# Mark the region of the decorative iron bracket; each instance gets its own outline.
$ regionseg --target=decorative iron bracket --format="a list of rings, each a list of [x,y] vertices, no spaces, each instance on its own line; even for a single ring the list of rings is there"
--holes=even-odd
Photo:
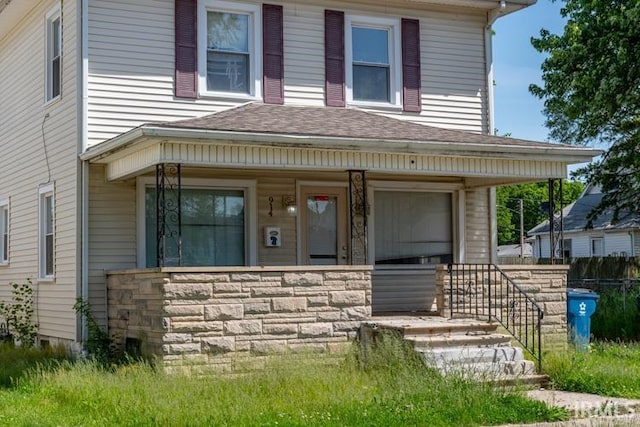
[[[360,265],[367,264],[367,219],[369,208],[367,202],[365,170],[349,170],[349,196],[350,218],[351,246],[351,255],[350,263],[353,265]]]
[[[182,226],[181,203],[181,164],[158,164],[156,167],[156,202],[157,234],[157,264],[159,267],[170,266],[178,266],[182,265],[182,245],[181,232]]]

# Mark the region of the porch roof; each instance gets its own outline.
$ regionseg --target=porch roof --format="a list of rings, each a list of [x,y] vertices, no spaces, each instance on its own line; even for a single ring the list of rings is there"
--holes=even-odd
[[[112,165],[118,160],[135,152],[146,150],[147,162],[138,162],[140,167],[162,162],[194,163],[188,152],[216,149],[224,146],[238,150],[242,148],[269,147],[279,151],[278,156],[291,157],[285,151],[313,151],[321,157],[329,153],[354,153],[353,158],[364,155],[395,156],[394,164],[407,162],[407,169],[422,173],[418,161],[425,157],[450,159],[480,159],[484,162],[544,162],[547,166],[535,165],[536,175],[517,173],[521,178],[540,179],[565,177],[566,165],[588,161],[594,156],[600,154],[599,150],[562,144],[554,144],[444,129],[350,108],[303,107],[249,103],[204,117],[169,122],[147,123],[88,149],[80,158],[84,160]],[[361,159],[348,164],[340,161],[335,164],[312,165],[300,164],[300,168],[320,166],[330,169],[372,169],[372,165]],[[496,176],[497,167],[483,167],[481,171],[432,171],[459,176]],[[250,166],[298,167],[294,164],[267,164],[248,162]],[[212,158],[196,162],[199,166],[218,164]],[[500,165],[510,170],[522,170],[521,165]],[[113,178],[134,171],[114,171]],[[243,161],[246,167],[246,155],[240,155]],[[208,156],[198,155],[199,160]],[[127,163],[132,166],[131,157]]]

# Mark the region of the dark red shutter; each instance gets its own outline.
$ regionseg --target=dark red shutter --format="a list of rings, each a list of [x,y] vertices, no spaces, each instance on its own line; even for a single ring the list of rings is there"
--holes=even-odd
[[[175,97],[193,98],[197,98],[198,87],[197,82],[198,78],[197,65],[197,0],[175,0]]]
[[[327,106],[341,107],[345,107],[345,73],[344,20],[344,12],[332,10],[325,10],[325,94]]]
[[[403,82],[403,110],[409,112],[421,112],[421,81],[420,58],[420,38],[419,21],[412,19],[402,19],[402,25],[401,29],[402,37],[402,60]]]
[[[278,5],[263,4],[263,91],[264,103],[277,104],[284,104],[284,66],[283,43],[283,7]]]

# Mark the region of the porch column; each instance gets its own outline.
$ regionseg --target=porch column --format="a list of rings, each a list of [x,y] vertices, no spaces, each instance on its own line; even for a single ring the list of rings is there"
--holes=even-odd
[[[351,250],[350,263],[353,265],[362,265],[367,264],[367,216],[369,207],[367,203],[366,188],[365,171],[361,170],[349,170],[349,192],[350,224]]]
[[[549,203],[548,208],[550,256],[550,263],[554,264],[557,257],[564,263],[564,250],[563,227],[563,208],[562,179],[548,179],[548,191]]]
[[[156,164],[156,200],[157,252],[157,264],[159,267],[172,266],[182,266],[182,248],[181,231],[182,227],[181,202],[181,165],[169,163],[165,164]]]

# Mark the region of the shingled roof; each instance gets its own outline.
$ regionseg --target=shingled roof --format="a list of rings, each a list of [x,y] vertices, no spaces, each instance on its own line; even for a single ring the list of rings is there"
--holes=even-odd
[[[149,124],[159,127],[269,134],[283,134],[305,136],[363,139],[410,141],[428,142],[432,141],[465,144],[473,143],[485,145],[533,147],[542,148],[556,147],[577,148],[566,144],[554,144],[450,130],[410,122],[352,108],[337,108],[290,106],[249,103],[238,107],[202,117],[177,121]]]
[[[603,197],[603,193],[589,193],[582,196],[574,203],[566,207],[563,211],[563,232],[584,231],[588,225],[587,217],[591,210],[599,204]],[[593,221],[592,229],[597,230],[640,228],[640,217],[627,213],[621,213],[619,221],[613,224],[613,209],[604,212]],[[544,221],[529,231],[529,234],[549,233],[549,221]]]

